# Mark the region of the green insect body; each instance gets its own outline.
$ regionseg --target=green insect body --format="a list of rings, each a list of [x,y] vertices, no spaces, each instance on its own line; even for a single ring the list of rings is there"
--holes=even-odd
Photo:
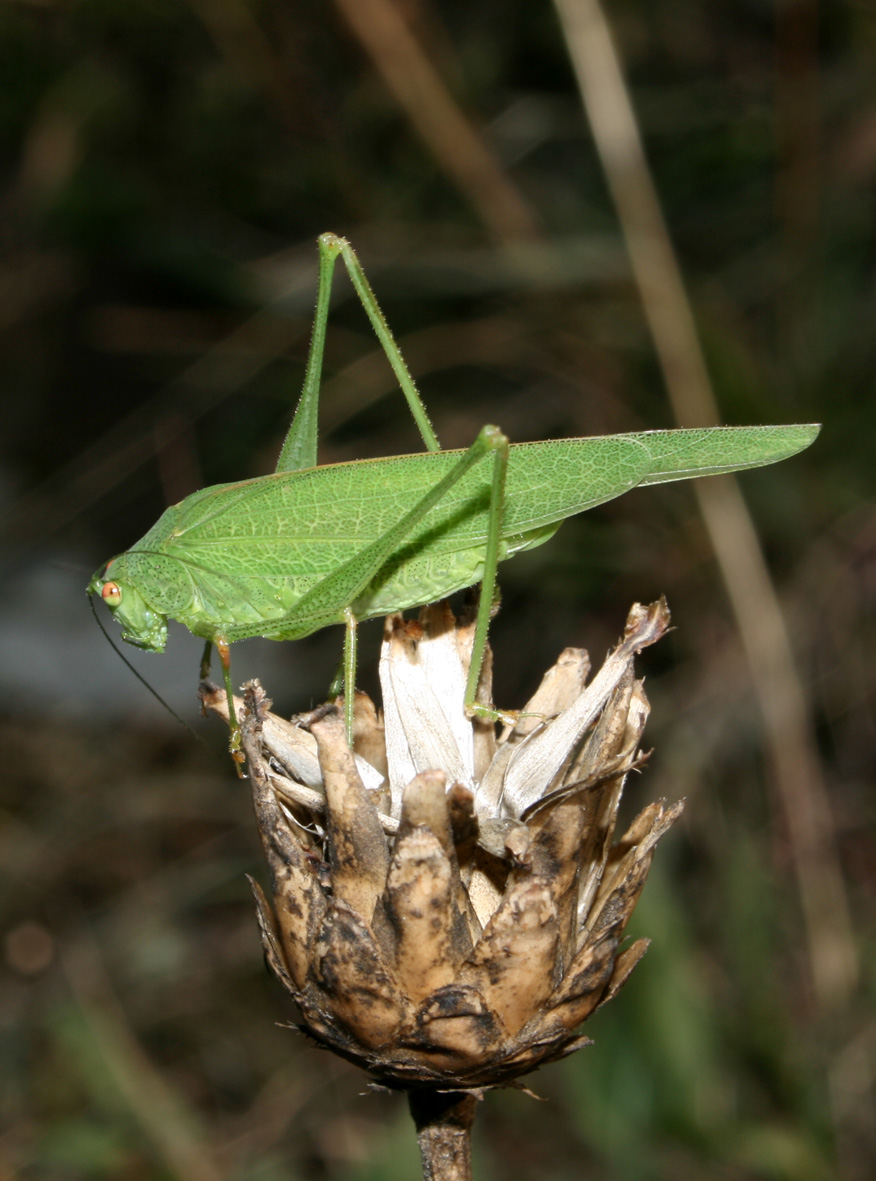
[[[345,622],[343,608],[300,610],[296,606],[330,574],[374,542],[453,467],[463,452],[450,451],[330,465],[204,489],[168,509],[141,541],[108,565],[90,589],[99,592],[107,580],[125,589],[116,612],[129,641],[154,652],[164,649],[167,617],[175,618],[197,636],[233,641],[255,636],[279,640],[299,639],[323,627]],[[500,560],[549,540],[565,518],[610,499],[633,487],[775,461],[805,446],[814,436],[814,428],[765,427],[656,432],[511,445],[501,535]],[[481,580],[490,506],[489,461],[483,460],[417,524],[410,537],[349,605],[356,619],[363,620],[438,599]],[[732,455],[742,452],[745,459],[733,464]]]
[[[231,704],[227,644],[243,638],[298,639],[331,624],[347,624],[346,668],[348,684],[355,675],[354,622],[429,602],[484,580],[466,701],[473,707],[498,562],[547,541],[566,518],[639,486],[755,467],[785,458],[809,445],[818,433],[817,425],[744,427],[662,431],[509,445],[497,427],[485,427],[468,451],[440,451],[412,381],[349,245],[328,234],[321,238],[320,293],[305,387],[275,474],[200,490],[166,511],[153,528],[131,549],[113,559],[94,576],[87,590],[102,597],[122,626],[123,639],[149,651],[164,649],[169,617],[219,648]],[[405,392],[430,451],[410,455],[316,467],[316,406],[332,263],[341,254]],[[348,731],[352,726],[352,692],[346,692]]]

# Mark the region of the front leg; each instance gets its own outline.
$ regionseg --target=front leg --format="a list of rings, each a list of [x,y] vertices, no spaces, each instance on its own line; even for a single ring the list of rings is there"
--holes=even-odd
[[[241,747],[241,732],[235,709],[230,662],[230,645],[223,636],[217,635],[206,642],[201,664],[201,681],[209,679],[211,650],[214,645],[220,659],[227,702],[230,734],[229,743],[229,750],[239,778],[244,778],[242,768],[245,760]]]
[[[355,686],[357,666],[357,620],[351,609],[347,607],[344,611],[345,625],[344,654],[343,658],[344,668],[344,713],[346,736],[349,747],[353,751],[354,728]]]

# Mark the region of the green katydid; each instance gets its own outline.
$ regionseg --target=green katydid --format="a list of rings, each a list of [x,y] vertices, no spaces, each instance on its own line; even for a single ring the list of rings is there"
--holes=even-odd
[[[510,445],[497,426],[485,426],[468,450],[442,451],[415,386],[353,250],[345,240],[328,233],[319,238],[320,262],[316,315],[302,394],[273,475],[202,489],[169,508],[137,544],[99,569],[87,589],[101,597],[119,621],[124,640],[149,651],[163,651],[170,616],[207,641],[204,668],[208,668],[211,645],[220,653],[232,727],[232,752],[240,745],[233,707],[229,644],[256,635],[278,640],[301,638],[331,624],[345,624],[344,665],[347,734],[352,736],[356,622],[433,601],[481,581],[482,586],[465,701],[469,714],[488,712],[475,703],[499,561],[547,541],[568,517],[639,486],[760,466],[788,457],[811,444],[820,429],[817,424],[668,430]],[[340,255],[404,393],[428,450],[418,454],[317,466],[318,397],[333,267]]]

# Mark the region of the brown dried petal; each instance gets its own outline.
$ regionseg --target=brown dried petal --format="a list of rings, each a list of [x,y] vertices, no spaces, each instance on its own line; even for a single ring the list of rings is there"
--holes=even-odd
[[[569,647],[564,649],[553,666],[545,673],[537,690],[525,705],[517,722],[513,728],[506,728],[501,740],[515,743],[539,727],[545,722],[568,709],[583,691],[590,668],[590,660],[587,650]]]
[[[289,991],[296,996],[300,993],[300,986],[293,978],[289,971],[273,911],[260,885],[251,876],[247,875],[256,901],[257,917],[265,955],[269,966]]]
[[[437,837],[425,827],[418,827],[398,837],[386,884],[385,907],[387,917],[396,934],[394,967],[399,986],[410,1000],[417,1003],[434,991],[452,982],[463,950],[454,940],[453,935],[459,928],[455,897],[455,885],[450,863]]]
[[[607,659],[588,687],[566,711],[520,744],[510,762],[505,777],[502,807],[506,815],[518,816],[541,795],[552,788],[556,777],[562,769],[578,739],[595,719],[613,691],[631,667],[634,654],[661,637],[668,625],[669,617],[665,602],[661,601],[645,609],[637,604],[629,614],[624,640]]]
[[[402,799],[401,821],[399,832],[402,836],[406,831],[420,827],[427,827],[439,841],[447,857],[455,857],[455,852],[448,808],[448,795],[446,789],[447,777],[442,770],[429,770],[419,773],[405,788]]]
[[[640,938],[623,951],[616,959],[613,973],[609,982],[599,1003],[601,1005],[614,998],[626,982],[634,969],[649,948],[651,940],[647,938]]]
[[[373,702],[366,693],[357,690],[354,701],[354,753],[381,774],[388,787],[388,769],[386,751],[384,722]],[[375,785],[363,777],[363,781],[368,788],[373,789]],[[357,765],[361,776],[363,769],[360,761],[357,757]]]
[[[314,981],[325,999],[330,1001],[333,1020],[343,1023],[363,1047],[377,1048],[388,1042],[408,1013],[408,1005],[392,972],[384,961],[370,928],[350,905],[341,899],[332,899],[312,954]]]
[[[585,831],[578,855],[580,869],[579,914],[583,919],[588,913],[601,881],[615,826],[617,813],[625,781],[625,775],[621,773],[606,780],[589,793],[585,801],[586,815]],[[585,747],[571,774],[584,778],[597,773],[598,769],[618,758],[621,753],[627,728],[628,711],[633,692],[633,679],[631,669],[618,686]]]
[[[636,833],[637,842],[623,854],[604,879],[588,919],[593,937],[608,928],[622,932],[634,907],[646,879],[656,843],[680,815],[683,808],[683,800],[666,809],[662,802],[647,807],[634,822],[630,831]],[[650,829],[639,837],[641,832],[650,821]],[[618,848],[631,843],[625,839]]]
[[[460,862],[465,863],[473,856],[479,833],[479,823],[474,807],[474,793],[462,784],[455,782],[450,788],[446,797],[449,819],[452,831],[452,841]]]
[[[262,718],[262,740],[265,750],[284,767],[295,783],[322,793],[322,780],[315,737],[296,719],[290,721],[265,709]],[[225,690],[217,687],[208,681],[203,681],[199,688],[199,695],[203,706],[228,723],[228,708]],[[379,787],[384,777],[377,764],[373,765],[357,753],[356,760],[360,775],[369,791]],[[243,718],[246,711],[246,698],[234,695],[236,717]],[[318,801],[306,794],[302,802],[319,810]]]
[[[547,1025],[551,1028],[556,1021],[565,1029],[570,1031],[577,1027],[596,1007],[605,988],[611,977],[620,935],[608,932],[584,945],[573,960],[566,975],[548,1003]]]
[[[436,630],[434,634],[402,620],[399,615],[387,618],[380,663],[380,675],[386,721],[387,751],[394,815],[400,805],[402,787],[421,771],[439,768],[450,778],[470,785],[473,780],[473,746],[471,725],[462,709],[465,679],[453,631],[441,626],[441,617],[434,617]]]
[[[520,1048],[502,1059],[501,1068],[510,1077],[514,1077],[561,1058],[579,1049],[593,1044],[592,1040],[587,1036],[571,1037],[567,1035],[553,1036],[531,1040],[528,1027],[519,1034]]]
[[[558,958],[559,942],[556,906],[550,884],[540,879],[531,879],[513,885],[506,893],[484,932],[469,961],[461,967],[460,982],[476,984],[490,1008],[497,1013],[510,1033],[516,1033],[553,989]]]
[[[578,878],[577,851],[581,843],[584,824],[584,808],[578,803],[562,802],[553,807],[543,818],[539,815],[530,826],[530,830],[539,824],[529,852],[529,861],[533,874],[550,882],[557,910],[560,936],[564,959],[571,955],[576,945],[579,883]]]
[[[648,805],[638,814],[621,840],[611,850],[601,884],[587,921],[591,926],[616,885],[629,876],[634,866],[650,853],[656,843],[681,814],[684,806],[683,801],[678,801],[669,807],[661,800]]]
[[[402,814],[399,832],[401,837],[416,828],[425,827],[436,837],[449,863],[452,901],[449,913],[451,939],[457,964],[470,953],[474,940],[480,935],[480,926],[472,912],[469,898],[462,881],[455,842],[454,821],[457,825],[464,824],[463,813],[471,815],[471,793],[457,783],[448,794],[445,790],[446,778],[442,772],[426,771],[418,775],[406,788],[402,800]]]
[[[489,1064],[508,1036],[508,1032],[476,986],[455,983],[434,993],[423,1002],[415,1016],[416,1034],[410,1037],[409,1043],[428,1050],[429,1060],[436,1068],[466,1070],[478,1065]]]
[[[517,747],[510,743],[499,745],[487,770],[476,788],[475,796],[477,811],[480,816],[492,818],[498,816],[504,789],[506,772]]]
[[[258,747],[260,708],[265,696],[259,698],[253,688],[248,699],[249,708],[243,720],[242,741],[248,759],[255,811],[265,853],[272,876],[272,890],[275,901],[277,928],[288,970],[297,989],[301,989],[306,975],[313,937],[324,917],[325,897],[313,870],[313,863],[291,832],[270,784]]]
[[[478,922],[482,929],[486,927],[502,900],[502,890],[478,858],[473,866],[467,888],[470,900]]]
[[[343,720],[336,710],[310,726],[317,740],[327,802],[326,826],[328,859],[331,866],[333,892],[336,898],[346,900],[365,920],[370,920],[385,883],[389,859],[388,849],[377,811],[359,776],[353,757],[346,743]]]

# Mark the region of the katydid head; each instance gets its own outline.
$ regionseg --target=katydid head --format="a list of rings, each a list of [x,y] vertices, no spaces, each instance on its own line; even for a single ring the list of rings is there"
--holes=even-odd
[[[122,564],[123,559],[114,559],[93,576],[88,587],[88,593],[98,595],[106,604],[122,628],[122,636],[124,640],[144,650],[155,652],[163,652],[167,639],[167,617],[151,608],[132,584],[125,579]],[[115,564],[114,577],[109,577],[109,569]]]

